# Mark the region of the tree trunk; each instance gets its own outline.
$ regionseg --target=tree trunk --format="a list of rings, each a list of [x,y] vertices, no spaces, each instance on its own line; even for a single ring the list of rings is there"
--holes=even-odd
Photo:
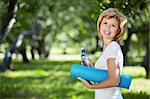
[[[124,60],[124,65],[127,65],[128,62],[127,57],[127,53],[129,50],[130,43],[132,34],[134,33],[130,32],[129,31],[128,36],[124,43],[125,43],[124,46],[121,46],[123,52]]]
[[[39,48],[37,49],[38,51],[38,55],[39,53],[40,58],[44,58],[48,57],[49,53],[46,49],[45,44],[44,38],[46,37],[42,37],[42,39],[38,41],[39,43]]]
[[[95,38],[96,40],[96,49],[100,48],[99,47],[99,43],[98,45],[99,41],[99,38],[97,34]]]
[[[20,47],[19,52],[22,56],[23,59],[23,63],[28,63],[29,61],[26,54],[26,49],[25,48],[21,48]]]
[[[128,36],[126,40],[125,39],[125,43],[124,46],[121,46],[123,52],[124,58],[124,65],[127,65],[128,64],[127,55],[128,50],[129,52],[129,47],[131,39],[133,33],[142,33],[147,32],[145,33],[149,32],[149,24],[147,23],[145,23],[140,26],[136,28],[132,27],[134,28],[129,28],[128,31]]]
[[[67,54],[66,49],[67,51],[67,46],[63,48],[63,54]]]
[[[31,47],[31,54],[33,61],[35,59],[34,55],[34,51],[35,49],[32,45]]]
[[[17,0],[9,0],[9,4],[7,13],[5,18],[2,22],[2,26],[0,30],[0,41],[1,43],[6,35],[6,33],[10,31],[9,29],[8,31],[8,27],[13,18],[15,18],[15,14],[17,10],[15,8],[17,5]]]
[[[146,74],[146,78],[150,78],[150,62],[149,58],[150,54],[149,51],[150,51],[148,42],[145,44],[146,48],[146,52],[142,63],[140,64],[145,68]]]
[[[3,63],[3,64],[5,68],[6,69],[13,70],[12,63],[12,54],[9,50],[7,51],[6,52],[4,56]]]

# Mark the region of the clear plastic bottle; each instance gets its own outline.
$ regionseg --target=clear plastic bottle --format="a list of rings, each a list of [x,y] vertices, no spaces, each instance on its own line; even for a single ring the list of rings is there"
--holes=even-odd
[[[85,49],[83,48],[81,48],[81,54],[82,64],[85,66],[87,66],[87,63],[86,62],[88,58],[88,56]]]

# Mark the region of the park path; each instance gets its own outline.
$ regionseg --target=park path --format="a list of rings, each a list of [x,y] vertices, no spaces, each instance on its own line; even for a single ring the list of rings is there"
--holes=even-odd
[[[48,59],[53,60],[81,60],[81,58],[80,54],[52,54],[50,55],[49,55]]]
[[[80,54],[50,54],[48,58],[50,60],[81,60],[81,58]],[[12,59],[16,59],[16,58],[20,60],[22,60],[22,59],[21,55],[16,55],[15,53],[12,57]],[[4,55],[3,53],[0,53],[0,59],[3,59]],[[31,54],[27,53],[28,60],[29,59],[31,59]],[[36,54],[35,57],[37,59],[40,57]]]

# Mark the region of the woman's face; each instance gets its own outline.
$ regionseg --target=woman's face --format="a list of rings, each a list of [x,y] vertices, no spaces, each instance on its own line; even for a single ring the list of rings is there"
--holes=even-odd
[[[104,17],[101,23],[100,28],[100,32],[104,41],[105,39],[114,40],[114,38],[118,32],[119,27],[119,23],[116,18],[108,18]]]

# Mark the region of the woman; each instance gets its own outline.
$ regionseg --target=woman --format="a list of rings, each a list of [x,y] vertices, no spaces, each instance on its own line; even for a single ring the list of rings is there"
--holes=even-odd
[[[91,89],[95,89],[95,99],[123,99],[123,98],[118,87],[116,87],[119,83],[119,78],[122,73],[123,63],[123,56],[122,51],[119,44],[127,27],[127,21],[125,17],[116,9],[112,8],[110,8],[102,12],[98,19],[97,23],[97,27],[99,36],[103,42],[103,51],[101,55],[96,62],[95,65],[89,65],[91,66],[95,67],[93,68],[108,70],[108,79],[99,83],[95,84],[91,84],[91,83],[81,78],[79,78],[86,87]],[[100,74],[99,76],[101,76]]]

